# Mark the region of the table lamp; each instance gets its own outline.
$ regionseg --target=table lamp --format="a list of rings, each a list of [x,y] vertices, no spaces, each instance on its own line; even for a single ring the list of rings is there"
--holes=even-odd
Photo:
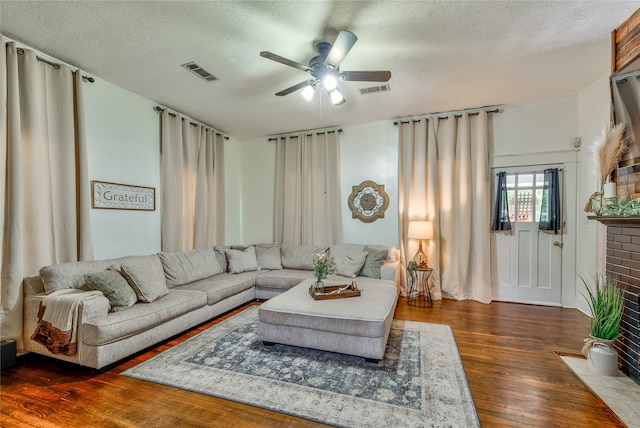
[[[408,229],[408,238],[419,240],[419,248],[413,259],[418,263],[418,269],[427,269],[427,258],[422,248],[422,239],[433,239],[433,224],[429,221],[410,221]]]

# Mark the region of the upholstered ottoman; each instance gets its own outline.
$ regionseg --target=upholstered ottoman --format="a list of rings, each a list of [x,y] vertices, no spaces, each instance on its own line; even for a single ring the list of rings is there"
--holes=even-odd
[[[393,281],[359,279],[357,284],[362,296],[355,297],[325,300],[314,300],[310,295],[308,289],[315,280],[309,279],[262,304],[259,308],[258,339],[267,344],[277,343],[359,356],[375,362],[383,358],[398,297],[398,291]],[[334,285],[329,281],[325,281],[326,285]]]

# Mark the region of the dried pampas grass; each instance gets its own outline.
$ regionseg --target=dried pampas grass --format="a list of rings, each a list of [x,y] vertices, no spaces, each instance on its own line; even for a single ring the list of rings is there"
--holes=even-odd
[[[619,161],[626,151],[628,147],[628,139],[626,133],[626,124],[620,123],[611,128],[605,128],[601,137],[594,142],[594,146],[595,164],[600,173],[600,184],[605,183],[608,177],[617,166]]]

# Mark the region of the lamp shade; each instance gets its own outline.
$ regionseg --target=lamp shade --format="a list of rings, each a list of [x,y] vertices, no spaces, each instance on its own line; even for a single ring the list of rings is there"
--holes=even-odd
[[[413,239],[433,239],[433,226],[432,222],[428,221],[410,221],[408,229],[408,238]]]

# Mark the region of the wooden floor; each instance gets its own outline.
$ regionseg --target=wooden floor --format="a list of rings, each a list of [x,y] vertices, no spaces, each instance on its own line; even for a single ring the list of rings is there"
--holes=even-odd
[[[589,330],[589,319],[577,310],[503,303],[482,304],[469,301],[442,301],[427,309],[410,307],[402,297],[394,317],[401,319],[447,324],[452,326],[481,423],[485,427],[605,427],[624,426],[607,407],[578,380],[553,351],[577,354]],[[284,426],[311,427],[319,424],[289,416],[119,375],[122,371],[192,336],[238,311],[236,310],[124,362],[105,372],[99,373],[32,354],[19,357],[17,365],[2,371],[0,393],[0,426],[5,427],[279,427]]]

